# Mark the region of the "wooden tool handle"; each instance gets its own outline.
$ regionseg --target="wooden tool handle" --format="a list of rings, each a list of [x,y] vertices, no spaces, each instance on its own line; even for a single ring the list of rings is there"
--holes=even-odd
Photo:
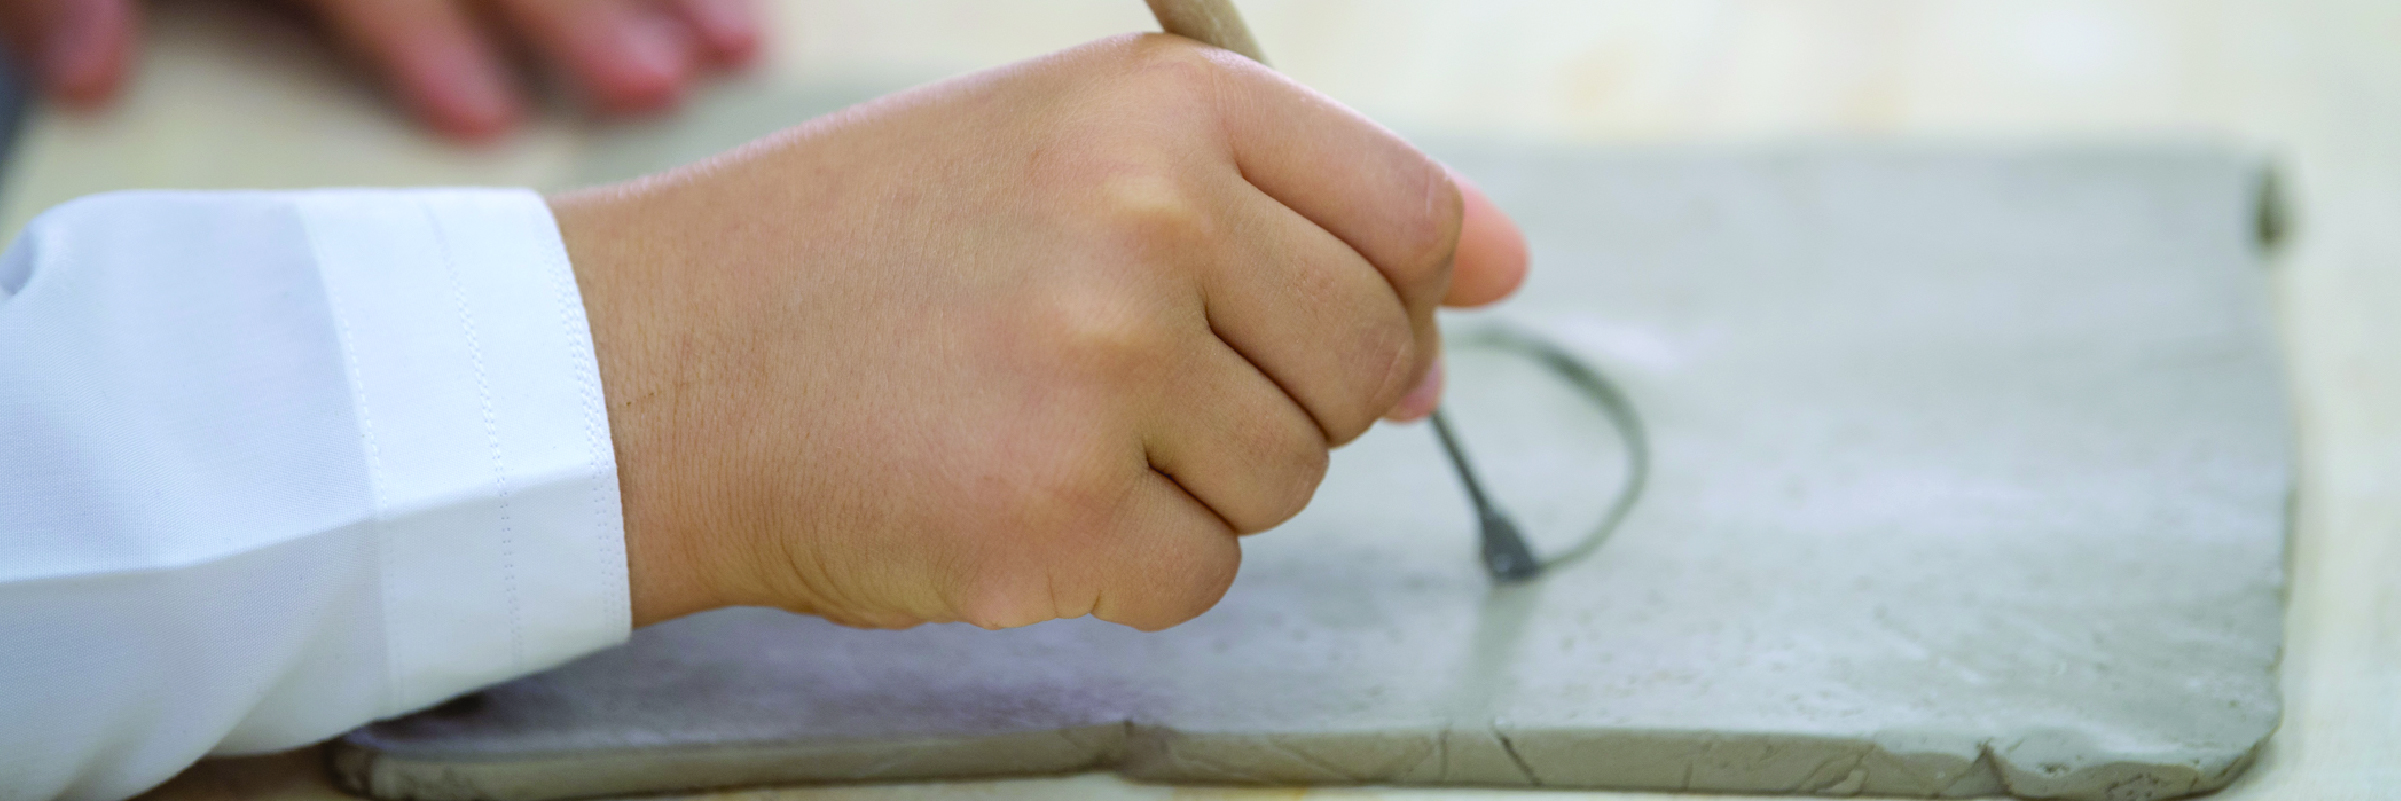
[[[1145,0],[1165,32],[1229,50],[1264,64],[1268,63],[1260,48],[1230,0]]]

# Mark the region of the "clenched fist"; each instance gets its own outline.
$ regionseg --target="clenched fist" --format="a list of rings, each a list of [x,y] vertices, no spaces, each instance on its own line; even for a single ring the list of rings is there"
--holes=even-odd
[[[1149,630],[1177,624],[1213,606],[1237,572],[1240,535],[1271,528],[1300,511],[1322,479],[1329,452],[1385,417],[1422,417],[1438,394],[1436,306],[1488,303],[1514,290],[1526,266],[1522,241],[1502,216],[1425,156],[1362,117],[1243,58],[1171,36],[1116,38],[839,112],[690,169],[552,200],[590,311],[621,470],[637,623],[725,605],[775,605],[857,626],[896,627],[946,620],[999,628],[1085,614]]]

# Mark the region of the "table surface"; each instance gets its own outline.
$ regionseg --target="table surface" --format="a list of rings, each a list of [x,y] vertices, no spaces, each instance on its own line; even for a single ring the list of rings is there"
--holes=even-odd
[[[2401,3],[2361,0],[1246,0],[1243,5],[1268,52],[1287,73],[1404,131],[1592,144],[1908,136],[1960,140],[2203,138],[2255,146],[2280,163],[2296,225],[2275,269],[2276,301],[2300,418],[2300,489],[2284,669],[2285,721],[2253,768],[2223,798],[2330,799],[2377,797],[2401,775],[2401,431],[2401,295]],[[0,185],[0,230],[12,232],[43,206],[109,188],[461,183],[561,186],[598,123],[557,112],[499,147],[459,151],[413,132],[358,75],[285,24],[214,1],[156,4],[151,47],[126,103],[103,115],[76,118],[36,108]],[[903,84],[966,72],[1150,24],[1134,0],[772,0],[777,47],[752,79],[843,86]],[[739,791],[701,796],[721,800],[1072,798],[1501,797],[1503,792],[1365,788],[1265,790],[1149,786],[1098,775],[1052,779]],[[333,799],[315,751],[204,763],[150,796],[157,799]],[[1586,793],[1611,800],[1670,796]]]

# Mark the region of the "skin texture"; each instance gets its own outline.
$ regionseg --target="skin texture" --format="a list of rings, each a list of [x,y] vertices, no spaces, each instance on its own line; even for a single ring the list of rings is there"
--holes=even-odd
[[[1311,498],[1333,449],[1385,417],[1422,417],[1438,395],[1436,306],[1488,304],[1514,290],[1526,270],[1523,239],[1483,197],[1382,128],[1254,63],[1177,37],[1126,36],[906,93],[821,119],[681,172],[552,199],[590,314],[620,463],[637,625],[725,605],[771,605],[870,628],[955,620],[996,628],[1088,615],[1143,629],[1164,628],[1205,612],[1225,592],[1241,560],[1237,537],[1284,522]]]
[[[705,72],[742,66],[754,58],[761,44],[761,24],[754,0],[282,0],[313,17],[379,74],[400,101],[430,127],[460,140],[481,141],[509,131],[523,114],[524,101],[507,65],[508,49],[521,46],[568,79],[594,109],[609,114],[640,114],[674,107],[686,86]],[[45,93],[70,108],[95,109],[116,96],[125,80],[140,34],[139,0],[0,0],[0,32]]]

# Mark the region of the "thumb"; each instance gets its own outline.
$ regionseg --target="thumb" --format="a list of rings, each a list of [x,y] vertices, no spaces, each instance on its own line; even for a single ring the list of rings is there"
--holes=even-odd
[[[0,19],[11,44],[42,90],[69,107],[93,108],[114,97],[125,79],[138,23],[134,0],[33,0],[13,5]]]
[[[1467,307],[1487,305],[1511,295],[1522,284],[1529,267],[1528,246],[1521,231],[1477,186],[1454,171],[1449,175],[1462,197],[1463,211],[1459,241],[1454,253],[1451,283],[1443,302],[1444,306]],[[1444,384],[1444,368],[1438,360],[1386,418],[1398,422],[1412,422],[1430,415],[1439,405]]]
[[[1443,302],[1445,306],[1468,307],[1487,305],[1515,293],[1527,274],[1529,262],[1528,247],[1523,235],[1514,223],[1473,183],[1454,171],[1451,177],[1463,200],[1463,216],[1458,244],[1454,256],[1452,280]]]

